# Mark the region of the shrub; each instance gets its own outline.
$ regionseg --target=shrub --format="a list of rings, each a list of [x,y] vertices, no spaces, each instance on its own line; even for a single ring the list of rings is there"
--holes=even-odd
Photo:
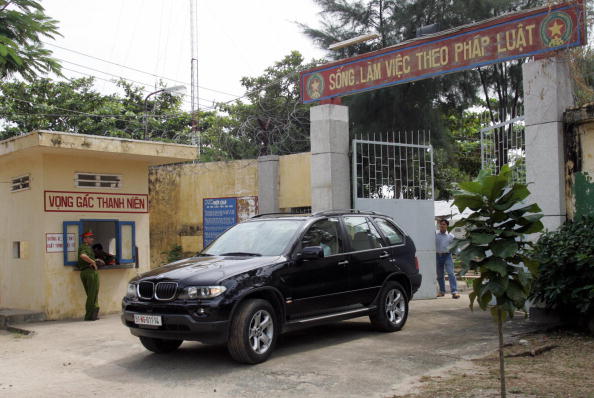
[[[568,316],[581,315],[587,316],[594,315],[594,216],[588,216],[575,221],[568,221],[557,232],[549,232],[541,236],[534,247],[533,258],[539,263],[538,276],[534,283],[530,298],[542,301],[549,308],[555,309]]]

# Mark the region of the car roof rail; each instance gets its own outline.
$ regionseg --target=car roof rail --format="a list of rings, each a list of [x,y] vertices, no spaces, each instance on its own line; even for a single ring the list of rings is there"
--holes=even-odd
[[[329,210],[317,212],[312,214],[314,216],[329,216],[333,215],[350,214],[354,214],[377,215],[381,215],[381,214],[374,211],[361,210],[357,209],[338,209],[336,210]]]
[[[265,217],[284,216],[288,217],[301,216],[307,216],[307,214],[286,213],[280,212],[272,212],[270,213],[264,213],[253,216],[249,219],[263,218]]]

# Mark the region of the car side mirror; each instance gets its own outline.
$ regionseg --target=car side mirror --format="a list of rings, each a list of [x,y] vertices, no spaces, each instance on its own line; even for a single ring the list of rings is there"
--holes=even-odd
[[[301,259],[306,260],[314,260],[324,258],[324,252],[322,247],[320,246],[310,246],[303,248],[303,249],[301,253]]]

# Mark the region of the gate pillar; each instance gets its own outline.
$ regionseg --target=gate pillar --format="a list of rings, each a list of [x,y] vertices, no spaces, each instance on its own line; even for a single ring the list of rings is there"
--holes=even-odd
[[[340,105],[326,104],[312,107],[310,111],[311,171],[311,200],[312,212],[334,209],[351,209],[349,153],[349,132],[348,107]]]
[[[565,192],[563,122],[563,112],[574,104],[568,65],[566,60],[560,56],[556,56],[523,64],[523,81],[525,117],[526,175],[526,183],[533,183],[529,187],[531,194],[529,201],[535,201],[541,208],[544,215],[542,221],[545,227],[550,230],[556,230],[566,219]]]
[[[279,155],[258,156],[258,169],[259,193],[258,202],[259,214],[274,213],[279,212]]]

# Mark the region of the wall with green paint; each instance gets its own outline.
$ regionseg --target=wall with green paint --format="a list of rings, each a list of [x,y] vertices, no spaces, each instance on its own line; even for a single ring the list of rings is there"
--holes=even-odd
[[[573,193],[575,200],[575,218],[579,218],[588,215],[594,215],[594,182],[591,176],[586,172],[577,172],[575,175],[575,181],[573,187]],[[594,151],[594,148],[590,149]]]
[[[576,109],[567,110],[564,115],[565,129],[566,188],[567,215],[570,220],[587,215],[594,215],[594,102]]]

